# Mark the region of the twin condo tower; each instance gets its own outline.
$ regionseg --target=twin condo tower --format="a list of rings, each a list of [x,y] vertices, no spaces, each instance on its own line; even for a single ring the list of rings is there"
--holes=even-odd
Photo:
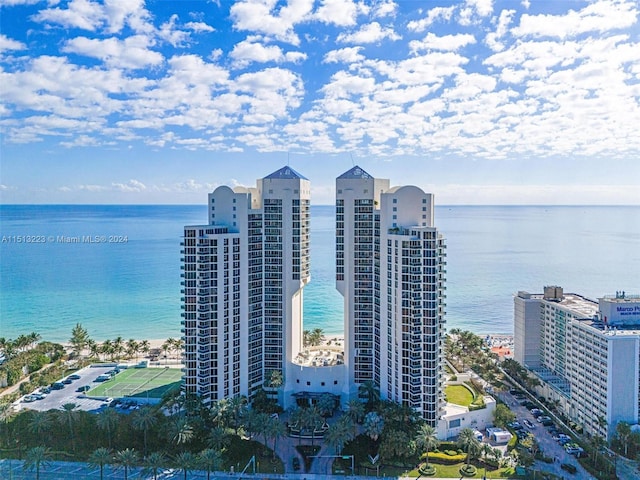
[[[185,227],[182,248],[182,331],[184,343],[183,390],[199,395],[207,403],[244,394],[250,399],[263,387],[273,392],[285,409],[296,404],[309,404],[327,392],[343,404],[358,396],[359,385],[369,381],[380,388],[380,397],[410,406],[435,428],[444,403],[442,388],[443,363],[445,264],[444,240],[435,227],[433,196],[414,186],[390,187],[389,180],[375,178],[357,166],[336,178],[336,287],[344,299],[344,343],[315,347],[304,346],[303,308],[304,288],[310,280],[310,181],[288,166],[258,180],[254,188],[221,186],[208,196],[208,224]]]

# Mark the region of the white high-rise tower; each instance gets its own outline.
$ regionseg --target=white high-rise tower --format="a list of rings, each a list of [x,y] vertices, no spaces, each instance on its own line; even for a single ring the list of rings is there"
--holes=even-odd
[[[372,381],[380,387],[381,397],[411,406],[435,428],[442,404],[442,348],[444,332],[445,264],[444,241],[434,226],[433,195],[411,186],[389,188],[389,180],[374,178],[357,165],[336,179],[336,286],[344,298],[345,332],[345,396],[354,397],[361,382]]]
[[[358,386],[369,381],[380,387],[381,397],[411,406],[435,427],[442,405],[442,339],[444,331],[444,242],[434,226],[433,196],[414,186],[390,188],[388,180],[374,178],[357,166],[336,179],[336,286],[344,298],[344,350],[335,351],[335,347],[314,349],[303,346],[303,288],[310,281],[309,261],[310,181],[287,166],[260,180],[255,188],[219,187],[209,195],[209,224],[184,227],[183,287],[184,390],[202,396],[206,403],[239,395],[251,396],[270,382],[273,372],[281,372],[284,383],[278,392],[282,406],[310,402],[327,393],[344,402],[358,395]]]
[[[185,345],[184,389],[202,396],[206,402],[239,395],[252,396],[275,371],[280,371],[285,379],[294,359],[302,349],[302,321],[303,287],[309,280],[309,222],[310,182],[291,168],[285,167],[258,181],[255,188],[235,187],[219,187],[209,195],[209,225],[185,227],[183,248],[183,337]]]

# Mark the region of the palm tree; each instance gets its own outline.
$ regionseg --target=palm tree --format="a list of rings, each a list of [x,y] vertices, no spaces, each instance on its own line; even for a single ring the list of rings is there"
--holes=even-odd
[[[285,437],[287,432],[285,425],[276,418],[269,417],[268,426],[268,430],[267,435],[273,439],[273,458],[276,459],[276,448],[278,439]]]
[[[327,393],[321,395],[316,404],[316,406],[324,419],[332,415],[336,405],[336,401],[332,395]]]
[[[119,415],[114,409],[110,408],[106,408],[99,413],[96,418],[96,423],[99,429],[103,430],[107,432],[108,442],[108,446],[110,450],[112,447],[112,433],[117,425],[119,419]]]
[[[471,456],[471,452],[475,450],[479,447],[479,443],[473,431],[469,428],[463,428],[460,433],[457,441],[458,445],[462,447],[467,454],[466,463],[466,468],[468,469],[470,465]]]
[[[145,470],[145,474],[148,473],[152,474],[154,480],[157,480],[157,475],[167,462],[165,455],[161,452],[153,452],[144,459]]]
[[[207,473],[207,480],[210,480],[210,476],[211,472],[219,469],[222,463],[222,457],[220,451],[213,449],[209,448],[202,451],[198,454],[197,458],[199,466],[204,468]]]
[[[125,343],[124,339],[120,336],[118,336],[113,342],[113,350],[116,359],[121,359],[122,355],[125,350]]]
[[[171,426],[169,430],[169,434],[170,440],[179,445],[184,445],[188,443],[192,440],[194,436],[194,432],[192,427],[188,422],[186,418],[182,417],[178,417]]]
[[[230,432],[227,428],[221,427],[215,427],[211,429],[208,438],[208,446],[218,451],[223,451],[229,444],[231,440],[230,436]],[[246,432],[250,434],[252,433],[256,433],[256,430],[252,430],[252,426],[246,425],[245,428]]]
[[[114,356],[114,346],[111,340],[107,339],[101,344],[100,349],[100,351],[104,356],[105,361],[107,357],[113,358]]]
[[[328,445],[334,448],[337,455],[341,455],[343,449],[346,442],[353,440],[355,437],[352,427],[352,420],[346,416],[342,416],[338,422],[330,426],[324,437],[325,440]]]
[[[627,457],[628,451],[629,441],[631,437],[631,428],[628,422],[619,422],[616,426],[616,434],[618,438],[624,449],[624,456]]]
[[[134,339],[129,339],[126,343],[126,351],[128,358],[133,358],[135,355],[137,360],[137,355],[139,346],[137,341]]]
[[[34,411],[29,421],[29,428],[30,432],[40,439],[46,438],[49,431],[52,425],[52,421],[51,417],[48,412],[44,411]]]
[[[132,419],[132,426],[137,430],[142,430],[144,437],[144,452],[146,455],[147,447],[147,435],[149,429],[156,425],[158,419],[156,415],[156,411],[152,407],[146,406],[136,412]]]
[[[31,332],[27,337],[29,341],[30,348],[34,348],[36,345],[41,339],[41,335],[36,332]]]
[[[74,433],[73,424],[76,418],[77,410],[77,405],[74,403],[64,403],[61,407],[63,414],[62,421],[64,421],[68,424],[69,428],[70,437],[72,445],[72,450],[75,450]]]
[[[113,461],[113,457],[110,449],[100,447],[92,452],[89,458],[88,462],[91,466],[100,468],[100,480],[103,480],[104,469],[105,465],[109,464]]]
[[[39,480],[40,476],[40,469],[48,465],[48,462],[50,457],[50,453],[48,448],[42,446],[38,446],[30,449],[26,452],[25,460],[23,466],[24,470],[36,470],[36,480]]]
[[[167,364],[168,360],[168,356],[167,354],[172,348],[175,340],[173,338],[169,338],[162,344],[161,349],[163,350],[165,358],[165,364]]]
[[[380,399],[380,392],[378,387],[372,380],[368,380],[359,385],[358,392],[359,397],[366,399],[366,406],[369,411],[374,408]]]
[[[429,467],[429,452],[440,444],[437,438],[437,432],[435,428],[427,424],[423,424],[420,428],[416,437],[416,443],[421,449],[425,450],[426,454],[426,466]]]
[[[244,396],[238,395],[231,398],[227,400],[227,407],[234,420],[234,431],[237,436],[241,423],[240,419],[247,410],[247,398]]]
[[[90,356],[90,357],[99,358],[100,348],[100,347],[95,341],[91,339],[87,341],[87,349],[89,350]]]
[[[353,422],[355,424],[361,423],[364,417],[365,413],[364,404],[357,399],[352,399],[346,404],[347,409],[346,414]]]
[[[192,470],[197,467],[197,457],[188,451],[184,451],[179,453],[174,459],[175,466],[180,470],[184,471],[184,480],[186,480],[188,472]]]
[[[4,440],[8,441],[10,436],[8,430],[7,424],[13,415],[13,409],[11,403],[0,403],[0,427],[3,427],[0,430],[0,446],[2,446]]]
[[[304,429],[311,431],[311,436],[312,446],[314,445],[315,437],[315,431],[317,427],[321,426],[324,421],[319,411],[316,406],[312,406],[304,409],[304,415],[302,418],[302,422],[301,424]]]
[[[125,450],[118,451],[115,455],[115,463],[120,466],[124,469],[125,476],[125,480],[129,479],[128,478],[129,469],[137,465],[139,460],[138,454],[134,449],[130,448],[126,448]]]
[[[149,353],[150,349],[150,345],[148,340],[144,340],[139,343],[139,351],[145,355],[145,356]]]
[[[381,434],[384,427],[384,422],[382,418],[375,412],[369,412],[364,419],[364,428],[366,433],[375,443],[378,439]]]

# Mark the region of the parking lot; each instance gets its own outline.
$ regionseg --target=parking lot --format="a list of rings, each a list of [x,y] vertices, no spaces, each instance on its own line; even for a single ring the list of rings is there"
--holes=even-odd
[[[589,479],[593,478],[579,463],[576,457],[568,453],[562,445],[555,440],[549,430],[551,426],[545,427],[531,412],[528,408],[520,404],[518,400],[513,395],[508,392],[500,393],[500,398],[505,402],[516,415],[517,420],[523,425],[525,425],[525,431],[533,434],[536,439],[541,450],[546,457],[550,457],[554,460],[552,464],[548,464],[540,461],[536,461],[536,467],[541,470],[547,471],[558,475],[565,478],[571,477],[583,479]],[[577,471],[573,475],[569,473],[561,468],[561,464],[567,464],[575,466]],[[526,426],[529,424],[534,427]],[[556,426],[558,430],[562,429]]]
[[[106,402],[102,400],[98,399],[87,398],[84,392],[78,391],[82,387],[88,386],[92,388],[96,386],[95,379],[113,368],[112,366],[91,366],[75,372],[80,378],[72,381],[59,390],[51,389],[49,393],[44,394],[44,398],[31,401],[22,396],[15,404],[17,409],[28,409],[42,411],[53,409],[60,409],[64,404],[73,403],[81,410],[98,412],[101,409],[106,407]],[[42,392],[41,388],[35,392]],[[65,380],[68,376],[58,381]]]

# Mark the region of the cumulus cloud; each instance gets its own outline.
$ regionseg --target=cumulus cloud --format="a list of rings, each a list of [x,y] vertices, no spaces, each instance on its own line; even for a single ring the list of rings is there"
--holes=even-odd
[[[295,45],[301,42],[294,30],[295,25],[305,20],[312,11],[313,0],[292,0],[275,14],[276,2],[272,0],[241,0],[231,6],[230,15],[235,29],[264,34]]]
[[[66,53],[74,53],[100,59],[109,67],[113,67],[129,69],[137,69],[161,64],[164,59],[160,53],[149,48],[155,44],[149,37],[142,35],[135,35],[122,40],[113,37],[103,40],[84,37],[78,37],[71,39],[62,47],[62,51]]]
[[[388,26],[383,27],[377,22],[373,22],[362,26],[356,31],[352,33],[341,33],[337,38],[337,42],[359,44],[375,43],[384,39],[395,40],[399,40],[401,37],[394,31],[393,27]]]
[[[470,34],[463,34],[447,35],[439,37],[429,32],[424,39],[420,41],[412,41],[408,44],[412,53],[423,51],[435,50],[448,51],[455,51],[470,44],[476,43],[476,40],[474,36]]]
[[[358,62],[363,60],[365,57],[362,55],[360,53],[363,47],[347,47],[342,49],[334,50],[330,51],[326,53],[323,59],[323,63],[345,63],[349,64]]]
[[[5,34],[0,34],[0,52],[12,50],[23,50],[27,47],[23,43],[9,38]]]
[[[357,18],[359,14],[368,14],[369,8],[363,3],[357,3],[351,0],[321,0],[320,6],[314,14],[314,18],[324,23],[345,27],[357,25]],[[382,12],[387,7],[381,4]]]
[[[144,7],[144,0],[107,0],[102,4],[88,0],[72,0],[66,4],[66,8],[60,7],[43,9],[31,17],[36,22],[56,24],[66,28],[76,28],[91,31],[103,30],[109,33],[119,32],[127,25],[137,32],[149,32],[152,28],[150,24],[150,15]]]
[[[243,68],[254,62],[261,63],[273,62],[277,63],[288,62],[297,63],[307,58],[307,54],[300,52],[288,52],[284,53],[281,48],[275,45],[265,45],[251,38],[235,45],[229,56],[233,59],[235,68]]]
[[[442,21],[446,22],[450,21],[455,10],[455,7],[435,7],[427,11],[427,16],[418,20],[413,20],[408,23],[407,27],[409,31],[420,32],[424,31],[436,21]]]
[[[521,37],[549,37],[562,39],[571,38],[584,33],[595,32],[599,33],[622,29],[632,26],[637,22],[639,12],[636,3],[621,1],[602,1],[593,3],[578,11],[570,10],[566,15],[556,15],[542,14],[536,15],[522,14],[518,27],[512,28],[512,34]]]

